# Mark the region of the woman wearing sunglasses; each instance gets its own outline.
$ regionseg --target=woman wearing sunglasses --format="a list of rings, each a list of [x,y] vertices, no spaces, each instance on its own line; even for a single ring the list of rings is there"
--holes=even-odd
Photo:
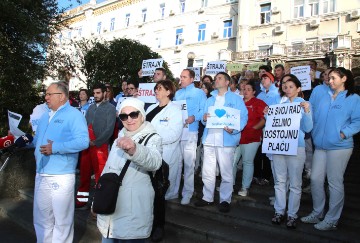
[[[165,200],[173,199],[178,197],[179,185],[176,185],[176,180],[178,172],[178,167],[181,162],[181,156],[180,141],[183,125],[181,108],[171,101],[175,94],[176,89],[173,83],[168,80],[162,80],[157,82],[154,88],[156,98],[159,103],[151,105],[147,110],[146,119],[148,121],[153,125],[162,139],[163,153],[162,152],[163,159],[169,166],[169,177],[170,185],[164,197],[160,195],[155,195],[155,200],[154,205],[155,209],[154,214],[154,221],[153,232],[151,237],[153,241],[158,242],[163,238],[165,219]]]
[[[132,162],[126,172],[119,190],[116,208],[114,213],[110,215],[97,215],[97,225],[102,235],[102,243],[109,243],[118,242],[118,240],[132,240],[136,239],[136,242],[144,242],[150,235],[152,229],[153,217],[154,189],[147,171],[155,171],[160,168],[162,162],[161,153],[161,137],[156,134],[149,138],[146,146],[139,144],[139,140],[157,131],[149,122],[145,121],[146,117],[144,109],[144,103],[138,99],[134,98],[128,98],[121,103],[119,118],[122,122],[124,127],[119,133],[118,139],[113,143],[108,159],[104,168],[103,173],[113,172],[119,174],[128,159]]]

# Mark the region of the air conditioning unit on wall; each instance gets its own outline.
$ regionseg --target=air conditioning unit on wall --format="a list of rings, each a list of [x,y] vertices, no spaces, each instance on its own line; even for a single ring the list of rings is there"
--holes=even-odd
[[[284,25],[277,25],[274,30],[274,31],[276,34],[280,34],[284,32],[285,28]]]
[[[313,19],[312,21],[311,19],[310,26],[311,28],[315,28],[319,26],[320,24],[320,19]]]
[[[175,48],[175,52],[181,52],[182,48],[182,46],[181,45],[177,45]]]
[[[214,39],[219,37],[217,33],[218,32],[213,32],[213,35],[212,33],[211,38],[213,38]]]
[[[275,7],[272,7],[271,12],[273,14],[278,14],[280,11],[278,7],[277,6],[273,6]]]
[[[357,10],[353,10],[350,14],[350,19],[355,19],[360,18],[360,9],[355,9]]]

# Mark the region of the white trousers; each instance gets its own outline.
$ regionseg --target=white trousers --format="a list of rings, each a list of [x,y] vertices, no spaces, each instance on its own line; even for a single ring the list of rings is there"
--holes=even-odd
[[[312,166],[311,178],[311,191],[313,202],[313,214],[318,217],[322,217],[324,213],[325,202],[326,200],[324,185],[325,177],[327,177],[330,195],[329,200],[329,209],[325,217],[326,221],[336,224],[339,219],[340,218],[344,203],[344,188],[343,179],[345,171],[353,149],[349,148],[350,149],[330,150],[323,150],[315,149]]]
[[[75,180],[75,174],[58,175],[44,176],[37,174],[35,178],[34,206],[33,213],[35,230],[38,243],[72,243],[74,232],[74,214],[75,198],[74,194]]]
[[[202,172],[202,180],[204,185],[203,190],[203,200],[210,202],[214,202],[214,194],[216,179],[216,166],[217,161],[220,169],[221,178],[220,191],[220,203],[224,201],[231,203],[231,200],[233,188],[233,166],[235,147],[217,147],[204,145],[204,158]]]
[[[196,132],[190,132],[188,138],[188,140],[185,140],[181,141],[181,148],[183,159],[183,164],[181,160],[180,160],[178,173],[176,182],[178,187],[180,185],[182,169],[184,163],[184,184],[182,192],[182,197],[186,197],[191,198],[193,194],[194,190],[194,172],[196,156],[197,143],[198,133]]]
[[[273,161],[274,177],[275,201],[274,206],[275,212],[284,215],[286,207],[286,195],[288,190],[287,185],[287,179],[290,183],[289,191],[288,208],[287,215],[292,217],[297,218],[297,213],[299,209],[300,205],[302,185],[302,174],[306,157],[305,151],[305,147],[298,147],[297,154],[296,156],[290,155],[273,155]]]

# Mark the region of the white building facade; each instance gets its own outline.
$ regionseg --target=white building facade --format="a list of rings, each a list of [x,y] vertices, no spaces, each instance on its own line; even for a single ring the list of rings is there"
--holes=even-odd
[[[168,64],[174,76],[178,78],[182,70],[188,66],[188,52],[194,52],[194,66],[201,67],[206,66],[207,62],[220,60],[231,61],[231,54],[236,51],[236,29],[238,17],[238,10],[237,1],[231,0],[118,0],[110,0],[99,3],[93,0],[88,3],[66,12],[68,18],[69,28],[64,30],[58,35],[61,42],[66,43],[66,39],[70,39],[100,37],[109,40],[116,38],[127,38],[136,40],[148,46],[154,51],[160,54]],[[142,64],[139,63],[139,70]]]

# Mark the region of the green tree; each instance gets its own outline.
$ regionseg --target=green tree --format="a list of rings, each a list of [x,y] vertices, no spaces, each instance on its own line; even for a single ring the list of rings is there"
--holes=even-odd
[[[24,117],[28,117],[34,107],[39,100],[39,89],[41,89],[41,81],[45,74],[46,57],[45,53],[52,38],[60,27],[60,15],[63,10],[58,9],[57,0],[2,0],[0,3],[0,98],[0,127],[4,127],[7,122],[7,109],[11,110],[15,112],[23,114]],[[4,132],[0,130],[0,135]]]
[[[84,69],[86,69],[88,85],[89,86],[96,82],[108,82],[114,85],[118,85],[123,78],[138,79],[138,72],[141,67],[142,60],[149,59],[160,58],[161,56],[153,51],[147,46],[136,41],[124,38],[120,38],[110,41],[106,41],[95,44],[91,50],[87,52],[84,58],[85,62]],[[168,78],[172,79],[173,75],[169,69],[167,64],[164,60],[164,67],[167,71]]]

